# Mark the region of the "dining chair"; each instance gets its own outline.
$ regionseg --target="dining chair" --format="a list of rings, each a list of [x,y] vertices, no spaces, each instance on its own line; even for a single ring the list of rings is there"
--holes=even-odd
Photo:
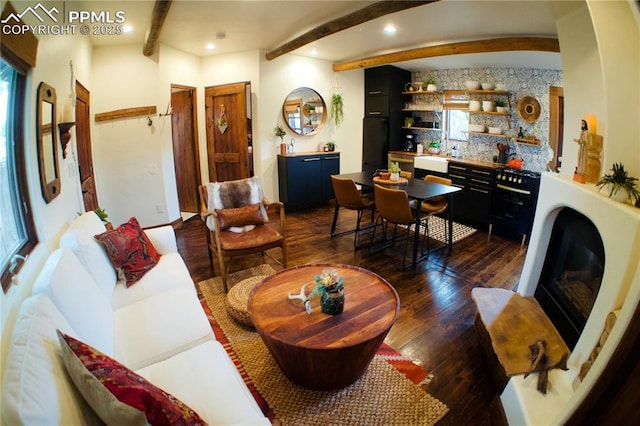
[[[425,224],[426,229],[425,231],[427,247],[427,251],[429,248],[429,224],[428,220],[429,216],[441,214],[447,210],[448,204],[448,196],[439,196],[423,201],[421,207],[421,215],[426,217]],[[427,175],[424,177],[424,181],[437,183],[450,186],[452,183],[451,179],[446,178],[433,175]],[[444,221],[444,227],[445,235],[448,236],[447,227],[447,221]],[[414,199],[410,204],[412,209],[416,209],[416,203]]]
[[[205,220],[207,228],[207,242],[213,270],[216,259],[220,268],[224,291],[228,291],[227,279],[233,258],[256,253],[267,254],[266,250],[277,247],[282,249],[282,261],[273,259],[286,268],[287,264],[287,254],[284,205],[280,202],[270,202],[263,196],[261,181],[255,177],[240,180],[208,183],[199,187],[201,217]],[[268,213],[277,214],[279,220],[269,221]]]
[[[349,233],[354,232],[354,251],[362,247],[358,242],[358,237],[361,230],[371,228],[372,224],[363,228],[361,226],[362,217],[365,210],[371,210],[371,222],[373,222],[375,209],[375,203],[374,199],[367,195],[363,195],[357,188],[353,179],[341,178],[332,175],[331,178],[335,196],[335,201],[334,214],[331,229],[331,238]],[[336,227],[340,207],[350,210],[357,210],[357,219],[355,228],[344,232],[336,233]]]
[[[412,226],[416,224],[416,211],[410,208],[408,196],[404,190],[388,188],[375,184],[374,189],[376,209],[378,213],[374,227],[373,233],[369,248],[369,253],[377,252],[392,246],[399,240],[398,235],[398,228],[402,228],[406,229],[406,234],[400,238],[405,239],[405,243],[402,270],[409,266],[405,263],[410,235]],[[376,230],[379,222],[381,222],[383,235],[382,240],[387,240],[386,229],[388,224],[394,224],[393,234],[388,243],[383,245],[375,250],[372,250],[374,243]],[[414,232],[420,232],[420,229],[414,229]],[[423,218],[419,219],[422,223]]]

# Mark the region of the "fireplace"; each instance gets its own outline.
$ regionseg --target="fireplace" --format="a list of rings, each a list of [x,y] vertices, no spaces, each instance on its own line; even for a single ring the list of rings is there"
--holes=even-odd
[[[637,308],[640,304],[640,209],[611,200],[601,193],[591,184],[578,184],[568,176],[543,172],[531,237],[517,291],[524,296],[534,296],[542,306],[546,303],[540,295],[546,293],[554,296],[553,304],[558,304],[557,298],[581,300],[569,303],[559,320],[545,307],[545,312],[571,348],[567,371],[553,370],[549,372],[550,388],[545,396],[536,391],[536,375],[511,377],[500,397],[509,424],[564,424],[594,389],[597,382],[617,364],[618,354],[632,347],[623,337],[626,331],[636,329],[632,322]],[[607,318],[613,311],[618,318],[585,377],[580,380],[579,373],[583,364],[588,360],[601,339]],[[574,337],[564,337],[562,323],[569,323]],[[617,378],[626,375],[629,371],[617,371]],[[560,288],[550,290],[545,288],[549,284]]]
[[[604,271],[604,246],[598,230],[588,218],[575,210],[567,207],[561,210],[556,218],[552,231],[539,282],[534,294],[535,297],[570,349],[574,348],[585,326],[598,294]]]

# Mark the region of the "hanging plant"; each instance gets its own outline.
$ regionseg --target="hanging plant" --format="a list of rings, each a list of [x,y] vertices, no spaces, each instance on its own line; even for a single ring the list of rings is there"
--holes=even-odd
[[[216,124],[222,135],[226,131],[228,127],[228,123],[226,119],[226,112],[224,104],[221,104],[221,113],[217,120],[216,119]]]
[[[343,99],[341,94],[337,93],[332,95],[331,102],[331,118],[337,128],[343,120]]]

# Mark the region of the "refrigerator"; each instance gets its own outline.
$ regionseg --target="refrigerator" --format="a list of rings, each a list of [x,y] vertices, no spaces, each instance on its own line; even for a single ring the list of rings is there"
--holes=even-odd
[[[362,171],[372,174],[378,169],[387,169],[387,152],[389,149],[389,117],[365,117],[363,120],[363,142]]]

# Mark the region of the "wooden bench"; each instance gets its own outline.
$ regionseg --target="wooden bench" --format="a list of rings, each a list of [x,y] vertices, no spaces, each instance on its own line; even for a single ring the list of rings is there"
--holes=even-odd
[[[570,351],[557,331],[534,297],[523,297],[519,293],[508,290],[496,288],[473,288],[472,293],[472,298],[478,309],[475,326],[480,335],[481,344],[490,368],[490,373],[500,394],[503,390],[511,376],[528,373],[531,363],[531,353],[529,346],[534,344],[539,340],[546,340],[549,350],[548,355],[551,360],[558,361],[565,354],[570,354]]]

